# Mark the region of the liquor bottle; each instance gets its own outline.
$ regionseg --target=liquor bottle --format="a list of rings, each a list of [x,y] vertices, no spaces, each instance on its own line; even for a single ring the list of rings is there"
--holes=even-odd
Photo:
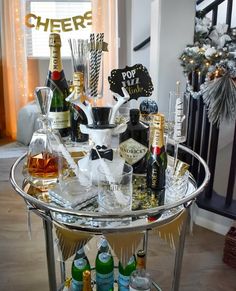
[[[80,107],[73,104],[71,104],[71,110],[70,114],[71,118],[71,140],[77,142],[84,142],[88,141],[88,134],[85,134],[81,132],[80,128],[80,124],[87,124],[87,118],[84,112]],[[73,79],[73,83],[76,95],[74,96],[78,96],[80,94],[84,94],[83,86],[84,80],[83,82],[84,77],[82,72],[75,72],[74,75]],[[85,100],[81,100],[82,102]],[[86,98],[81,98],[84,99]]]
[[[120,261],[118,266],[119,270],[118,279],[118,290],[121,291],[127,291],[129,290],[129,286],[130,276],[132,272],[136,269],[136,260],[135,255],[133,255],[128,262],[128,264],[124,267],[123,267]]]
[[[71,269],[72,279],[71,290],[74,291],[82,291],[83,289],[83,272],[91,269],[90,264],[84,250],[83,246],[82,248],[78,250],[72,264],[72,271]]]
[[[132,273],[130,277],[129,290],[134,291],[150,291],[151,289],[151,282],[149,273],[147,273],[145,269],[146,267],[145,258],[146,256],[144,251],[143,250],[139,250],[137,254],[137,263],[136,270],[133,272]]]
[[[165,187],[165,173],[167,165],[167,154],[165,149],[164,140],[164,114],[157,114],[153,120],[152,125],[150,129],[149,150],[147,156],[147,177],[146,175],[147,188],[157,191],[162,191]]]
[[[97,254],[95,263],[96,275],[96,283],[97,291],[108,291],[113,290],[114,286],[114,261],[112,256],[109,250],[108,242],[104,239],[102,239],[100,248],[99,249]]]
[[[69,94],[68,84],[67,83],[62,65],[61,54],[60,55],[61,42],[60,35],[55,33],[51,33],[49,37],[50,57],[49,69],[46,81],[46,86],[52,89],[53,93],[53,96],[50,110],[49,117],[52,121],[52,129],[58,129],[62,137],[66,137],[69,136],[70,130],[70,119],[69,104],[64,100]]]
[[[120,134],[119,141],[119,150],[120,154],[125,160],[128,164],[132,165],[133,169],[133,173],[137,174],[141,174],[146,173],[146,154],[148,150],[148,131],[149,127],[141,122],[139,121],[140,113],[138,109],[130,109],[130,120],[127,124],[127,128],[124,133]]]
[[[91,272],[89,270],[85,270],[83,273],[83,291],[92,291],[91,282]]]

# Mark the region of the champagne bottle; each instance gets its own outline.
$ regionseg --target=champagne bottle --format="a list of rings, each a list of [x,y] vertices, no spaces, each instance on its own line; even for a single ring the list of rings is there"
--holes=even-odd
[[[108,291],[113,290],[114,286],[114,261],[112,256],[109,250],[108,242],[104,239],[102,239],[100,248],[99,249],[97,254],[95,263],[96,275],[96,281],[97,291]]]
[[[121,291],[128,291],[129,289],[129,282],[131,273],[136,269],[136,260],[135,255],[133,255],[128,262],[128,263],[124,268],[121,263],[120,261],[118,266],[119,270],[118,281],[118,290]]]
[[[148,150],[148,126],[139,121],[140,113],[138,109],[130,109],[130,121],[128,122],[126,131],[120,135],[119,142],[119,151],[121,156],[125,159],[126,163],[132,165],[133,169],[133,173],[140,174],[146,173],[146,154]]]
[[[89,270],[85,270],[83,273],[83,291],[92,291],[91,282],[91,272]]]
[[[151,289],[151,282],[149,273],[146,272],[146,258],[145,260],[146,255],[144,251],[143,250],[139,250],[137,254],[137,263],[136,270],[133,272],[132,273],[130,277],[129,290],[134,291],[150,291]]]
[[[80,124],[87,124],[87,118],[85,114],[82,109],[78,106],[71,104],[71,140],[77,142],[83,142],[88,141],[88,134],[85,134],[81,132],[80,128]],[[73,82],[75,90],[75,96],[77,96],[80,94],[84,95],[83,85],[84,81],[83,80],[83,73],[81,72],[75,72],[73,78]],[[81,98],[81,102],[83,102],[85,98]]]
[[[53,96],[50,110],[49,117],[52,121],[52,128],[58,129],[62,137],[66,137],[69,136],[70,130],[70,119],[69,104],[64,99],[69,95],[69,91],[67,81],[66,81],[62,65],[61,54],[60,55],[61,42],[60,35],[55,33],[51,33],[49,37],[50,57],[49,69],[46,81],[46,86],[52,89],[53,93]]]
[[[146,179],[147,183],[147,187],[153,190],[162,191],[165,187],[165,173],[167,165],[167,156],[164,143],[164,114],[157,114],[154,119],[150,130],[149,151],[147,155],[147,174]]]
[[[71,272],[72,276],[72,282],[71,287],[72,291],[82,291],[83,289],[83,272],[91,269],[90,264],[84,250],[83,246],[80,250],[78,250],[72,264],[72,268]]]

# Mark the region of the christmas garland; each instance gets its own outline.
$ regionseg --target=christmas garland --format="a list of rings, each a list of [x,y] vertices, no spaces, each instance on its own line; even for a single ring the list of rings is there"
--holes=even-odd
[[[218,126],[223,119],[230,120],[235,119],[236,115],[236,28],[232,29],[228,32],[228,24],[219,24],[212,27],[210,19],[206,17],[202,18],[204,19],[196,18],[194,40],[194,44],[186,47],[180,57],[181,64],[187,80],[187,90],[195,99],[202,97],[207,108],[209,121]],[[196,92],[190,82],[189,77],[192,73],[197,74],[201,85]],[[200,80],[204,79],[203,84]]]

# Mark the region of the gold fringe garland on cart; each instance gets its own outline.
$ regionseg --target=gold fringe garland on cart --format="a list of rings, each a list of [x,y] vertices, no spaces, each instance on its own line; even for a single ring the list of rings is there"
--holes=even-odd
[[[187,211],[185,210],[183,210],[174,220],[162,226],[157,227],[152,230],[153,233],[159,236],[159,237],[167,242],[171,248],[175,250],[178,243],[179,238],[181,233],[182,228],[184,223],[187,218]]]
[[[114,252],[117,256],[123,266],[126,266],[129,260],[136,252],[141,240],[143,239],[144,234],[141,232],[131,232],[123,233],[117,232],[119,233],[105,234],[105,236]]]
[[[94,236],[89,233],[84,232],[76,230],[67,229],[59,224],[54,222],[56,231],[56,233],[58,240],[58,245],[60,248],[63,261],[67,260],[69,258],[79,249],[83,246]]]
[[[143,238],[144,234],[143,232],[116,232],[118,233],[104,234],[114,252],[118,258],[121,262],[123,266],[126,266],[131,256],[137,252],[137,249],[140,243]],[[54,222],[56,233],[58,240],[58,245],[60,248],[63,260],[66,260],[75,254],[76,250],[80,248],[86,244],[93,236],[93,234],[88,233],[76,230],[67,229],[59,224]],[[152,233],[157,235],[168,243],[171,248],[175,250],[178,243],[182,228],[184,223],[187,218],[187,211],[183,210],[174,220],[162,226],[157,227],[152,229]]]

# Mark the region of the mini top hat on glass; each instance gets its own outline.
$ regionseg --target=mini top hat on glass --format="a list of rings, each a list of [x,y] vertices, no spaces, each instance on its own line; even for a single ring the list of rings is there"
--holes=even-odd
[[[103,129],[112,128],[116,127],[116,124],[110,124],[110,120],[112,111],[112,108],[110,107],[93,107],[91,108],[92,110],[93,124],[88,124],[87,126],[88,128],[99,129]]]

